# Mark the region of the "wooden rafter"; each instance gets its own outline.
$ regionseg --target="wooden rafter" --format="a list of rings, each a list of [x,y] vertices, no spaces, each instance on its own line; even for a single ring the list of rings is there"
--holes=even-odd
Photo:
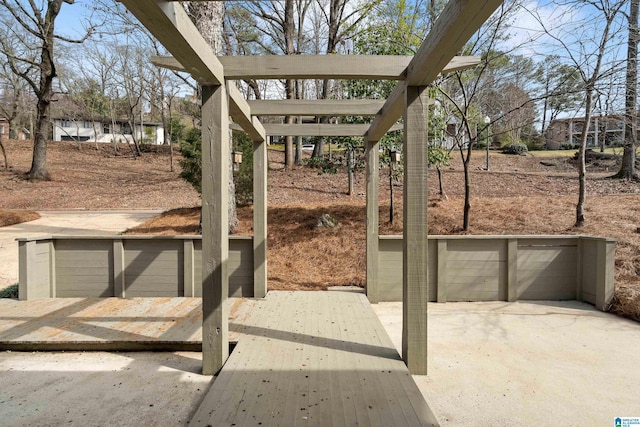
[[[404,109],[403,99],[407,86],[427,86],[433,82],[455,55],[490,16],[502,2],[502,0],[450,0],[440,15],[416,54],[408,66],[405,81],[396,86],[379,114],[372,123],[367,135],[369,140],[379,140],[403,113]]]
[[[276,136],[308,136],[331,137],[347,136],[360,137],[364,136],[369,127],[369,124],[263,124],[267,135]],[[403,129],[402,125],[394,125],[388,131],[395,131]],[[232,128],[239,129],[233,125]]]
[[[231,80],[252,79],[331,79],[378,80],[404,80],[407,68],[413,57],[389,55],[383,56],[345,55],[308,55],[280,56],[224,56],[218,57],[224,68],[224,77]],[[442,70],[443,74],[478,65],[480,58],[473,56],[458,56],[451,59]],[[189,71],[178,57],[153,56],[150,61],[157,66],[178,71]]]
[[[257,100],[248,102],[252,113],[257,116],[288,116],[286,115],[299,116],[372,116],[376,115],[384,104],[384,100],[358,100]]]
[[[120,0],[128,9],[181,64],[188,64],[187,70],[201,85],[224,85],[224,74],[222,65],[210,47],[200,34],[181,5],[165,1],[143,0]],[[241,95],[239,91],[233,89],[233,85],[229,85],[230,109],[231,117],[238,123],[242,125],[245,130],[253,139],[264,139],[265,133],[260,123],[251,117],[249,106]]]

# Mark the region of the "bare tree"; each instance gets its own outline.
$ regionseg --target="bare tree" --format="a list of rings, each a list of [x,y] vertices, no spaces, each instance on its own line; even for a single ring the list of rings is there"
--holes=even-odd
[[[327,30],[326,47],[325,54],[337,54],[338,45],[354,34],[360,23],[374,7],[381,3],[382,0],[377,0],[369,2],[364,2],[350,10],[347,6],[354,6],[349,0],[329,0],[326,8],[325,6],[326,2],[321,0],[317,0],[324,17]],[[321,99],[329,99],[332,93],[331,80],[323,80],[322,85]],[[325,138],[319,138],[314,147],[313,157],[318,157],[324,155],[324,148]],[[320,118],[320,123],[328,123],[330,118],[325,116]]]
[[[30,1],[26,4],[17,0],[0,0],[0,12],[6,24],[7,20],[12,21],[14,25],[9,26],[6,34],[0,36],[0,52],[4,55],[11,70],[25,80],[34,92],[37,98],[37,110],[32,165],[28,175],[29,180],[46,180],[50,179],[46,166],[46,149],[48,136],[50,107],[53,94],[53,81],[56,76],[55,53],[55,44],[56,40],[72,43],[81,43],[89,37],[93,30],[92,26],[87,30],[84,36],[78,39],[71,39],[55,33],[55,22],[63,3],[73,4],[75,0],[53,0],[43,1],[38,5],[35,0]],[[38,53],[34,60],[34,52]]]
[[[630,8],[628,18],[628,40],[625,97],[625,127],[624,150],[621,168],[615,177],[629,180],[638,178],[635,170],[637,139],[637,122],[638,118],[637,111],[638,45],[639,32],[638,28],[639,0],[629,0]]]
[[[590,23],[582,21],[579,28],[572,27],[566,31],[560,31],[548,28],[548,24],[538,16],[534,14],[547,35],[553,39],[565,52],[568,59],[577,70],[583,83],[585,116],[580,138],[580,144],[578,153],[579,187],[578,201],[576,207],[576,227],[584,227],[585,219],[586,187],[586,169],[585,156],[590,126],[594,108],[594,97],[600,81],[612,72],[614,64],[606,63],[608,53],[608,48],[613,38],[618,35],[620,29],[616,22],[618,15],[627,0],[574,0],[558,3],[572,8],[587,7],[594,18],[594,22]]]
[[[28,89],[25,81],[21,78],[13,73],[9,67],[7,62],[3,61],[0,65],[0,115],[8,121],[9,125],[9,139],[16,139],[18,132],[18,122],[20,115],[24,113],[23,109],[25,101],[25,96]]]
[[[500,9],[482,26],[464,50],[466,54],[482,55],[482,61],[476,68],[465,71],[459,71],[445,77],[436,87],[443,96],[442,104],[449,113],[457,132],[454,132],[455,143],[463,164],[465,196],[463,212],[463,230],[468,231],[470,226],[471,190],[470,161],[474,146],[478,140],[478,135],[487,132],[488,124],[484,123],[483,116],[488,112],[481,110],[482,104],[481,99],[486,97],[493,90],[495,82],[499,80],[494,73],[498,63],[504,62],[509,52],[497,51],[497,46],[503,35],[510,18],[517,9],[517,1],[502,5]],[[527,104],[528,100],[524,104],[512,106],[507,110],[500,111],[498,117],[492,117],[493,123],[504,121],[511,115],[516,113]],[[484,109],[490,108],[485,104]]]

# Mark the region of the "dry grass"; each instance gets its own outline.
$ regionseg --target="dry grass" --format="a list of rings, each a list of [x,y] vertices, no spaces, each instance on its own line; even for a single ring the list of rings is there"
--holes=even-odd
[[[587,225],[579,230],[573,228],[577,186],[575,165],[570,157],[507,156],[491,153],[491,172],[483,171],[484,161],[482,153],[474,154],[471,165],[471,234],[589,234],[617,239],[616,264],[616,302],[612,310],[636,319],[640,318],[640,212],[640,183],[608,179],[619,167],[612,161],[597,161],[588,166],[587,199]],[[324,175],[304,167],[287,172],[282,167],[283,153],[270,150],[268,230],[269,284],[270,289],[323,289],[330,285],[365,285],[365,180],[362,172],[357,172],[354,195],[347,196],[347,174]],[[108,145],[95,150],[91,144],[85,144],[80,151],[74,143],[51,143],[48,148],[49,168],[54,180],[43,183],[30,183],[20,178],[29,168],[31,144],[22,142],[11,142],[6,145],[12,172],[0,171],[1,209],[31,209],[179,208],[129,232],[159,234],[198,234],[199,208],[183,208],[200,204],[198,195],[168,167],[168,156],[164,153],[147,153],[141,159],[133,160],[125,149],[115,157]],[[444,181],[449,200],[440,200],[436,193],[437,181],[435,172],[429,175],[429,225],[431,234],[459,234],[462,221],[463,174],[460,159],[454,154],[451,167],[444,171]],[[380,171],[380,234],[398,234],[402,232],[402,183],[395,184],[396,206],[394,224],[388,224],[389,195],[387,170]],[[252,235],[252,209],[239,208],[240,234]],[[329,230],[314,228],[316,221],[325,212],[341,221],[341,228]]]
[[[0,227],[2,227],[21,223],[35,220],[41,217],[37,212],[32,211],[18,210],[12,210],[0,209]]]

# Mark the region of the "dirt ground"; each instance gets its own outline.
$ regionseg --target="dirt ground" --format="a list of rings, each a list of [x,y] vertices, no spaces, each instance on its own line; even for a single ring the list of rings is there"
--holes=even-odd
[[[616,309],[632,317],[640,318],[640,183],[608,179],[618,169],[614,160],[592,162],[588,168],[586,226],[580,230],[573,227],[578,185],[575,164],[569,157],[508,156],[492,152],[489,172],[485,171],[484,152],[473,152],[471,171],[471,234],[589,234],[615,238],[618,242],[616,257]],[[0,172],[0,209],[167,209],[184,208],[156,219],[130,232],[161,234],[193,234],[198,232],[198,194],[178,176],[177,158],[175,172],[170,172],[168,153],[145,153],[140,159],[133,159],[127,147],[122,147],[119,155],[114,155],[112,147],[105,145],[96,150],[93,144],[84,143],[81,150],[75,143],[50,143],[48,153],[48,163],[52,182],[29,183],[21,178],[30,166],[31,144],[27,142],[8,142],[7,149],[11,170]],[[322,174],[317,169],[299,168],[291,171],[283,170],[283,153],[270,149],[269,194],[269,286],[273,289],[322,289],[332,285],[365,285],[365,184],[363,170],[356,173],[354,195],[347,195],[347,177],[344,171],[334,174]],[[464,189],[463,172],[459,156],[454,154],[451,165],[443,173],[443,180],[448,199],[444,200],[438,195],[438,180],[434,169],[428,180],[430,195],[429,225],[431,234],[461,234]],[[397,235],[402,229],[402,182],[394,182],[394,218],[390,224],[388,169],[380,171],[380,233]],[[239,208],[240,234],[251,234],[251,207]],[[316,223],[324,212],[339,220],[340,227],[333,229],[317,228]]]

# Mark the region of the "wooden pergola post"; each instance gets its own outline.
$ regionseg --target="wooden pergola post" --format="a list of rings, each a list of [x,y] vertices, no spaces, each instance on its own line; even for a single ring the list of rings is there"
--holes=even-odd
[[[229,354],[228,331],[228,307],[227,303],[229,284],[227,266],[229,249],[228,236],[229,223],[228,219],[229,145],[229,112],[226,85],[202,86],[202,249],[202,294],[203,316],[202,343],[203,375],[214,375],[221,369]]]
[[[379,141],[369,141],[365,139],[366,151],[366,256],[366,290],[368,299],[372,303],[379,303],[378,275],[378,264],[379,240],[378,241],[379,216]]]
[[[427,313],[428,291],[428,240],[427,211],[428,201],[427,178],[427,157],[428,139],[427,135],[428,103],[426,86],[407,86],[405,93],[404,136],[404,196],[403,265],[403,331],[402,342],[403,358],[412,375],[427,375]]]
[[[258,141],[254,140],[253,169],[253,209],[254,233],[253,240],[254,284],[254,298],[265,298],[267,291],[267,177],[268,163],[266,138]]]

